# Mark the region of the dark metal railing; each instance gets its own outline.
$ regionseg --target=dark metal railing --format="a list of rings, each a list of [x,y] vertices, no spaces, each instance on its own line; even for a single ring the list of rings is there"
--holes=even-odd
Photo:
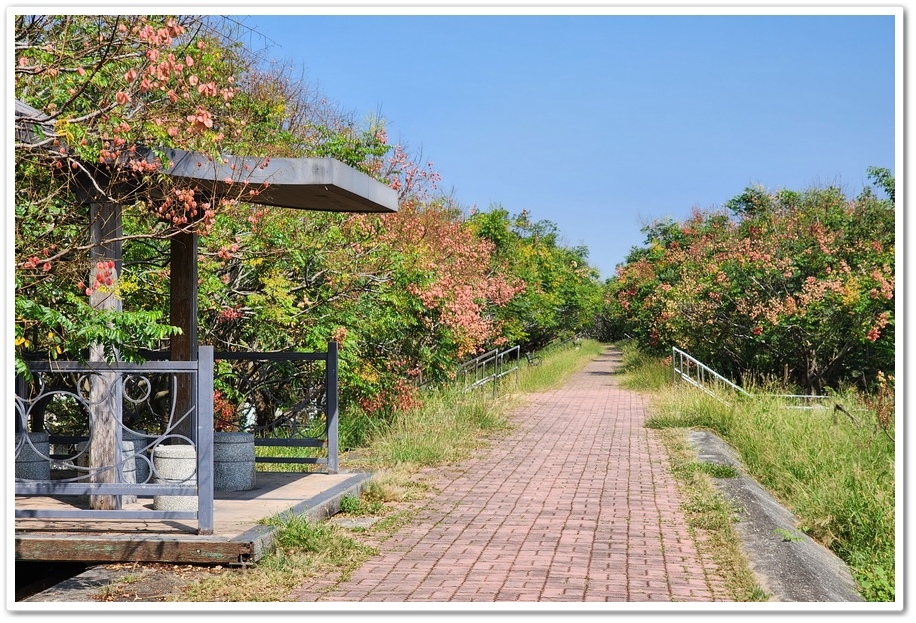
[[[325,456],[256,456],[257,463],[325,465],[329,473],[338,473],[339,443],[338,439],[339,415],[338,343],[329,341],[327,352],[216,352],[217,363],[216,382],[217,391],[226,390],[235,408],[228,421],[218,409],[215,418],[216,427],[225,426],[254,434],[256,447],[317,448]],[[324,369],[320,371],[313,369],[316,362],[324,362]]]

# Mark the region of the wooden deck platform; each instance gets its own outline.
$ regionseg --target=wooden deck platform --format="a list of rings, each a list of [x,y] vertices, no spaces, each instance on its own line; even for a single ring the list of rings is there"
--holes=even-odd
[[[235,565],[256,562],[268,551],[273,537],[273,529],[258,522],[287,511],[314,519],[325,519],[339,511],[341,499],[346,496],[358,496],[371,473],[345,473],[341,474],[258,472],[255,490],[235,492],[215,492],[214,515],[214,534],[198,535],[195,521],[87,521],[32,519],[15,519],[15,561],[75,561],[92,563],[129,562],[163,562],[185,564],[214,564]],[[27,498],[28,508],[54,508],[73,507],[72,498]],[[130,508],[152,508],[153,498],[140,498]],[[27,501],[17,498],[17,507]]]

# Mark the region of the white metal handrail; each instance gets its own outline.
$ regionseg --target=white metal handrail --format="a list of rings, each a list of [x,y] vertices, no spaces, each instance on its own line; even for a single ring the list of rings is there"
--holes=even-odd
[[[729,404],[720,393],[715,392],[723,386],[741,395],[748,397],[754,397],[750,393],[690,355],[676,347],[672,347],[672,369],[675,380],[680,379],[697,388],[727,405]],[[768,396],[789,401],[800,401],[808,403],[831,398],[829,396],[817,395],[780,394]],[[811,404],[789,406],[789,408],[806,409],[812,408]]]
[[[723,386],[744,396],[751,396],[745,390],[693,357],[676,347],[672,347],[672,367],[675,379],[679,378],[700,389],[711,396],[727,404],[723,397],[713,390]]]
[[[496,389],[496,382],[508,374],[519,371],[520,346],[515,346],[503,351],[497,349],[492,350],[462,364],[458,372],[462,376],[466,392],[489,383],[494,383],[494,393]]]

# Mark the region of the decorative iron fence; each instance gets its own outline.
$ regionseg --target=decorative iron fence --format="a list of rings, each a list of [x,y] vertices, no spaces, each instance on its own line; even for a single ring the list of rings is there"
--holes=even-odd
[[[83,519],[197,520],[199,534],[213,534],[213,413],[212,409],[213,347],[201,346],[198,361],[152,361],[138,364],[122,363],[58,361],[29,363],[33,382],[17,379],[15,456],[16,464],[15,493],[17,497],[16,518]],[[65,508],[30,507],[27,500],[36,496],[59,497],[68,503]],[[154,497],[153,509],[131,504],[138,497]],[[183,463],[178,472],[173,469],[177,461]]]
[[[329,341],[327,352],[216,352],[215,390],[219,393],[214,421],[217,429],[231,429],[253,433],[255,446],[263,447],[313,448],[316,454],[301,453],[294,456],[256,456],[257,463],[313,465],[324,465],[329,473],[338,473],[339,384],[338,377],[338,343]]]
[[[323,465],[330,474],[338,472],[338,346],[332,341],[324,353],[215,353],[211,346],[199,346],[199,360],[190,362],[151,360],[137,364],[58,361],[29,363],[32,381],[17,378],[15,404],[16,518],[151,520],[197,519],[200,534],[212,534],[215,473],[215,434],[230,427],[252,434],[254,445],[293,448],[314,448],[314,452],[252,457],[252,476],[255,462]],[[42,508],[28,500],[39,496],[60,498],[65,508]],[[134,502],[153,496],[152,509]]]

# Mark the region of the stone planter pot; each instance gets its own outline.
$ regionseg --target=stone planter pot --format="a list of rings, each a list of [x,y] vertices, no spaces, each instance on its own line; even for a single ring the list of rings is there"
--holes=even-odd
[[[50,480],[50,452],[49,435],[47,431],[27,432],[27,438],[23,438],[21,433],[15,435],[15,478],[31,480]]]
[[[219,431],[214,433],[214,491],[247,491],[255,488],[256,476],[254,434],[245,432],[227,432]]]
[[[193,487],[194,495],[187,496],[161,495],[154,496],[153,506],[155,510],[188,511],[197,511],[196,477],[197,458],[196,449],[189,445],[163,445],[159,444],[153,450],[153,483],[160,484],[187,485]]]
[[[128,482],[145,483],[149,480],[151,473],[151,463],[145,448],[151,441],[151,437],[142,432],[137,432],[127,429],[122,431],[122,448],[125,453],[125,459],[128,454],[134,457],[133,466],[133,470],[135,474],[135,479]],[[128,466],[125,470],[131,469]]]

